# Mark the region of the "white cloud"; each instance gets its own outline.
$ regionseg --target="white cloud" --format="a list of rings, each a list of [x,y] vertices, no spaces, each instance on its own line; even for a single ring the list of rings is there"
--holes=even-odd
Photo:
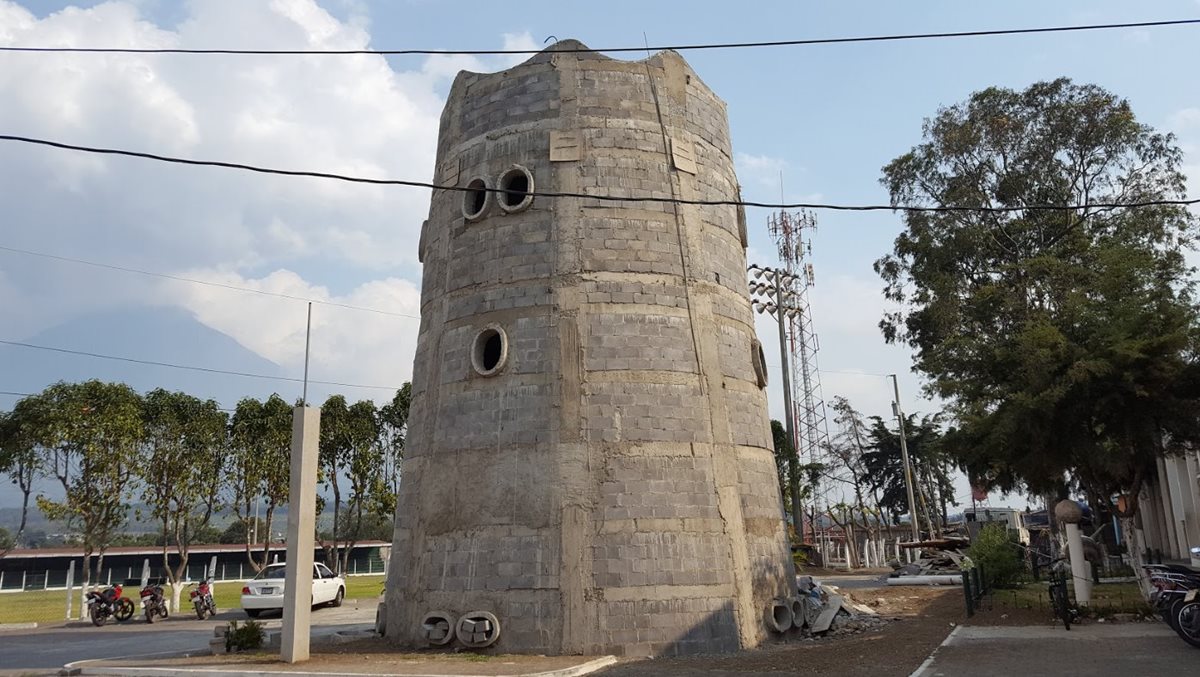
[[[83,154],[6,142],[0,145],[0,184],[5,186],[3,245],[418,315],[416,242],[429,205],[428,191],[162,164],[144,160]],[[0,65],[0,132],[74,143],[283,168],[424,181],[431,178],[444,90],[459,70],[492,71],[529,58],[437,56],[395,71],[382,56],[216,56],[101,54],[7,54]],[[332,15],[313,0],[209,0],[187,3],[183,20],[166,27],[144,17],[137,1],[110,1],[86,9],[68,8],[40,18],[11,0],[0,0],[0,45],[181,47],[250,46],[265,49],[358,49],[371,47],[368,18],[355,0],[337,6],[344,18]],[[175,282],[146,284],[145,278],[4,253],[0,258],[0,300],[9,319],[2,333],[8,338],[23,337],[81,314],[135,305],[178,305],[255,352],[292,370],[302,365],[304,304]],[[409,377],[417,324],[414,320],[318,305],[314,311],[313,378],[394,385]],[[496,36],[506,49],[538,49],[528,32]]]
[[[774,189],[776,195],[780,189],[781,174],[786,171],[788,164],[786,160],[764,155],[754,155],[741,152],[735,152],[735,168],[740,182],[747,187],[753,186],[757,191]]]
[[[212,270],[184,271],[183,276],[215,283],[401,314],[409,317],[370,312],[324,304],[313,305],[311,353],[312,379],[395,386],[410,378],[417,334],[420,299],[419,289],[407,280],[390,278],[363,283],[344,295],[331,294],[326,288],[309,283],[292,271],[281,269],[257,279],[246,278],[232,272]],[[189,309],[200,321],[237,340],[243,346],[299,374],[303,366],[307,316],[305,303],[206,286],[165,281],[160,288],[163,298]],[[355,393],[362,397],[380,393]]]
[[[1189,131],[1200,131],[1200,108],[1184,108],[1172,114],[1168,119],[1168,127],[1178,133],[1185,133]]]

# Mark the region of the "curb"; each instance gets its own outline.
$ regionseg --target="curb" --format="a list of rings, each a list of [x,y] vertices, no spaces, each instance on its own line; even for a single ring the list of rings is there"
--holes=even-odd
[[[35,622],[24,622],[22,623],[8,623],[0,624],[0,632],[6,631],[35,629],[39,627],[39,623]]]
[[[218,677],[372,677],[371,673],[348,673],[305,671],[272,671],[268,670],[240,671],[215,668],[165,668],[108,666],[86,667],[86,663],[112,659],[91,659],[67,664],[59,674],[64,677],[78,675],[106,675],[124,677],[195,677],[199,676]],[[511,677],[581,677],[618,662],[615,656],[604,656],[572,667],[533,673],[525,673]],[[130,656],[125,658],[206,656],[207,652],[177,652],[166,655],[160,654],[148,654],[140,656]],[[412,674],[403,677],[450,677],[445,673],[438,675]],[[457,677],[488,677],[479,675],[460,675]]]

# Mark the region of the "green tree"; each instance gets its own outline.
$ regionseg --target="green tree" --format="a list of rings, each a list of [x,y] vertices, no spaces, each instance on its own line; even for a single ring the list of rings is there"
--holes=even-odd
[[[791,505],[791,486],[792,486],[789,461],[794,455],[794,448],[781,421],[771,419],[771,425],[774,454],[777,471],[777,477],[780,492],[783,502],[781,509],[785,506]]]
[[[81,534],[84,559],[82,585],[84,592],[90,584],[92,557],[97,554],[96,573],[102,571],[104,554],[112,538],[125,523],[135,490],[132,471],[139,463],[139,446],[143,433],[140,396],[126,385],[93,380],[75,384],[58,383],[31,397],[33,412],[30,434],[43,453],[49,474],[62,486],[63,500],[55,501],[39,494],[36,499],[39,508],[49,519],[64,521]]]
[[[412,400],[412,382],[406,382],[397,391],[392,400],[379,409],[380,436],[384,454],[383,475],[389,486],[392,496],[398,495],[402,475],[401,468],[407,437],[407,426]]]
[[[0,475],[6,476],[22,495],[20,519],[15,534],[11,534],[8,542],[0,545],[0,558],[4,557],[11,549],[20,543],[27,524],[31,498],[35,480],[42,475],[42,466],[33,433],[36,413],[36,401],[19,400],[11,412],[0,413]]]
[[[775,459],[782,500],[781,508],[784,512],[783,519],[788,520],[791,515],[785,507],[791,505],[792,487],[796,487],[802,501],[806,501],[813,497],[814,491],[821,476],[826,474],[826,465],[819,463],[806,463],[792,464],[795,457],[794,447],[788,437],[785,427],[780,421],[772,420],[771,425]],[[797,539],[803,539],[803,525],[792,524]],[[797,475],[793,484],[792,480],[792,467]],[[816,523],[815,512],[811,514],[812,524]]]
[[[162,563],[172,587],[172,609],[178,610],[192,542],[197,531],[205,529],[219,506],[218,499],[223,461],[228,447],[227,438],[228,417],[213,400],[203,401],[184,393],[155,389],[143,397],[142,415],[144,430],[145,462],[141,468],[143,483],[142,499],[160,524],[161,532],[167,536],[154,542],[162,547]],[[169,551],[176,553],[175,567],[170,564]]]
[[[936,531],[935,523],[944,522],[947,504],[956,505],[950,464],[943,451],[940,416],[919,416],[911,414],[905,416],[906,440],[914,482],[917,515],[909,516],[920,524],[923,518],[927,531]],[[891,515],[893,524],[899,523],[899,516],[908,512],[907,488],[898,430],[893,430],[883,418],[872,416],[867,432],[868,448],[863,454],[862,461],[866,475],[879,495],[880,509]],[[938,511],[930,506],[940,507],[940,520]]]
[[[257,504],[265,504],[261,550],[257,555],[252,550],[252,529],[246,528],[243,532],[246,558],[255,571],[261,570],[269,561],[270,536],[275,510],[288,502],[289,493],[291,436],[292,432],[292,407],[277,395],[273,395],[261,402],[253,398],[244,398],[237,403],[230,427],[230,449],[226,465],[228,501],[238,519],[249,528],[256,516]]]
[[[16,539],[10,531],[6,528],[0,526],[0,555],[5,554],[14,547],[16,543]]]
[[[1195,441],[1200,413],[1185,381],[1194,366],[1197,324],[1189,269],[1183,257],[1197,234],[1197,220],[1180,206],[1120,206],[1185,197],[1182,155],[1173,138],[1138,122],[1127,102],[1102,89],[1063,79],[1035,84],[1021,92],[994,87],[973,94],[967,102],[943,109],[924,124],[924,141],[883,168],[892,203],[1007,211],[909,211],[893,252],[875,262],[888,298],[903,308],[884,317],[881,327],[887,340],[907,343],[915,350],[915,369],[928,377],[930,391],[950,401],[959,427],[948,443],[974,481],[1005,490],[1025,487],[1037,493],[1064,493],[1072,483],[1107,501],[1115,494],[1136,494],[1162,454]]]
[[[225,529],[221,531],[216,540],[219,544],[241,544],[249,541],[255,541],[254,534],[262,534],[267,533],[265,522],[260,518],[255,523],[255,517],[248,520],[235,519],[229,523]]]
[[[348,407],[342,395],[333,395],[322,405],[322,421],[320,443],[320,464],[323,482],[333,495],[333,526],[328,539],[321,539],[327,562],[335,571],[344,572],[354,545],[361,539],[370,518],[390,515],[395,510],[395,495],[385,474],[380,473],[380,468],[385,468],[386,450],[379,413],[372,401],[360,401]]]
[[[973,541],[967,553],[975,565],[982,566],[984,574],[988,579],[988,584],[1002,587],[1010,585],[1016,581],[1023,571],[1023,566],[1015,542],[1011,539],[1006,525],[1002,523],[988,523],[983,526]]]

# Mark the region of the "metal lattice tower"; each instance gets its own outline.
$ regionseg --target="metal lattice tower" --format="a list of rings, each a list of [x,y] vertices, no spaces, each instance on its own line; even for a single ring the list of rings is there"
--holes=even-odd
[[[811,240],[805,233],[816,230],[816,218],[811,212],[802,210],[794,213],[782,211],[769,217],[768,226],[784,269],[795,277],[790,290],[795,306],[800,312],[789,318],[789,348],[791,353],[792,387],[797,390],[795,418],[798,440],[792,440],[800,457],[810,463],[820,463],[824,458],[829,438],[826,410],[822,392],[818,364],[819,340],[814,328],[808,290],[815,284]],[[819,484],[814,490],[816,500],[823,498],[822,488]]]

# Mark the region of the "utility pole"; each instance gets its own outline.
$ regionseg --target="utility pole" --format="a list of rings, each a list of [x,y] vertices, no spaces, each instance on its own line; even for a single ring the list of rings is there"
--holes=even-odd
[[[785,325],[783,286],[777,278],[776,287],[777,320],[780,344],[781,365],[787,435],[794,448],[788,459],[791,494],[791,506],[794,525],[800,541],[804,542],[803,510],[800,493],[799,445],[796,444],[794,417],[788,355],[787,337]]]
[[[803,509],[800,493],[799,445],[796,438],[791,385],[786,320],[790,313],[794,314],[796,310],[785,306],[786,299],[784,285],[793,278],[782,271],[751,265],[749,271],[755,279],[766,277],[766,283],[750,283],[751,293],[771,300],[764,302],[755,300],[751,306],[760,313],[770,312],[778,322],[785,415],[785,425],[788,439],[793,448],[787,459],[791,500],[790,512],[793,524],[800,541],[804,541]]]
[[[914,494],[913,476],[907,448],[904,417],[900,404],[897,375],[889,375],[893,381],[895,399],[893,403],[893,410],[898,422],[899,430],[899,438],[905,477],[908,503],[910,514],[910,522],[914,542],[920,541],[918,522],[918,516],[916,510]]]

